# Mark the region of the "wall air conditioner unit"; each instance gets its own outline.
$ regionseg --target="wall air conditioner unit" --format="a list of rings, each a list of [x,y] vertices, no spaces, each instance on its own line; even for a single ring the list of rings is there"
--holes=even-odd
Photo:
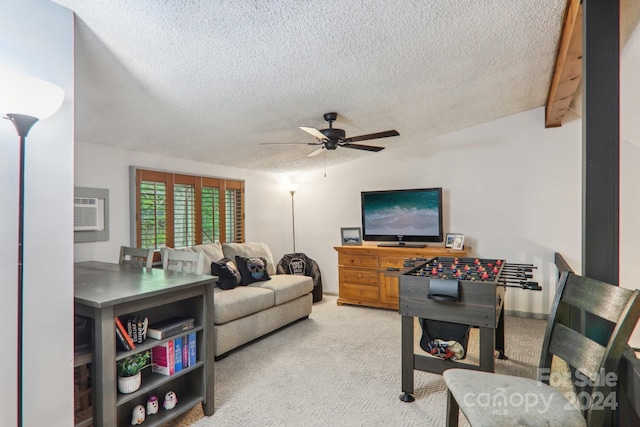
[[[104,202],[98,198],[74,197],[74,231],[98,231],[104,229]]]

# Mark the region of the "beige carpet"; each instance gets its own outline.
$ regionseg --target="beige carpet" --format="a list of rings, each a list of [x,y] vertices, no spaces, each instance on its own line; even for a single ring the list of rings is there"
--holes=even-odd
[[[441,376],[415,370],[415,403],[404,403],[398,399],[401,392],[401,335],[400,316],[396,311],[353,306],[336,306],[336,296],[325,296],[322,302],[314,304],[310,318],[283,329],[242,349],[215,363],[215,415],[205,418],[199,405],[169,427],[250,426],[444,426],[446,405],[446,388]],[[546,323],[542,320],[506,317],[506,350],[509,360],[496,360],[496,372],[534,378]],[[466,363],[477,363],[477,330],[472,329]],[[416,325],[416,343],[421,329]],[[416,344],[416,353],[421,351]]]

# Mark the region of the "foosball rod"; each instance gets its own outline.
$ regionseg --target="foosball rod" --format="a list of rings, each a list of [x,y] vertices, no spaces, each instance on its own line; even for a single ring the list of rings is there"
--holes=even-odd
[[[533,276],[532,274],[522,273],[504,273],[500,274],[500,277],[515,277],[529,279],[529,278],[533,278]]]
[[[543,288],[538,285],[526,285],[504,284],[505,283],[501,284],[506,287],[510,287],[517,288],[525,290],[541,291],[542,289]],[[534,283],[536,282],[531,282]]]
[[[537,282],[529,282],[519,281],[521,282],[513,281],[508,281],[502,280],[502,284],[507,287],[512,287],[530,290],[542,291],[542,287],[539,286]]]
[[[531,268],[520,268],[522,267],[516,268],[510,268],[506,267],[501,270],[504,272],[525,272],[530,273],[534,270]]]
[[[532,264],[522,264],[507,262],[505,262],[505,266],[511,266],[515,267],[528,268],[537,269],[537,266],[536,266]]]

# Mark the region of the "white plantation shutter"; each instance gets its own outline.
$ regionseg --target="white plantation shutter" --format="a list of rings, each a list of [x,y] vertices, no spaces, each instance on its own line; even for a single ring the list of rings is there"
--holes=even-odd
[[[244,240],[243,235],[243,222],[242,195],[242,191],[238,189],[225,189],[225,220],[226,242],[241,242]]]
[[[179,248],[189,246],[194,246],[196,243],[195,224],[196,226],[195,201],[195,187],[189,185],[175,184],[173,189],[174,197],[174,247]]]
[[[239,181],[144,170],[135,168],[136,209],[135,226],[138,247],[158,249],[165,247],[182,247],[215,242],[244,242],[244,181]]]
[[[220,189],[211,187],[202,187],[201,192],[202,232],[202,242],[203,244],[215,242],[220,240]]]
[[[164,182],[148,182],[144,181],[140,183],[139,198],[139,203],[140,207],[139,212],[139,246],[143,248],[148,248],[159,249],[165,247],[167,242],[166,217],[167,219],[166,192],[166,186]]]

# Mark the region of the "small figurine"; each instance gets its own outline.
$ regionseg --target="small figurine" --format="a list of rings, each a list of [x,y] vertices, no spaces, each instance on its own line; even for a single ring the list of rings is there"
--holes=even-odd
[[[158,397],[154,395],[152,395],[147,399],[146,414],[149,415],[155,414],[159,411]]]
[[[171,391],[170,391],[165,394],[165,398],[163,403],[163,407],[167,410],[170,410],[174,408],[178,402],[177,396],[176,396],[175,392]]]
[[[145,413],[145,409],[143,405],[138,405],[134,407],[132,414],[131,425],[135,425],[142,424],[145,420],[146,416]]]

